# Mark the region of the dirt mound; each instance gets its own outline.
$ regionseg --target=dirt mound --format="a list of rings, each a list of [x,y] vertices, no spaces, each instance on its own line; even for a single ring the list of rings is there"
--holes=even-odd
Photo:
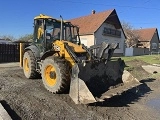
[[[139,80],[141,80],[145,79],[151,75],[152,74],[150,74],[143,69],[142,66],[143,65],[147,65],[149,64],[145,62],[140,60],[138,60],[136,59],[131,61],[125,62],[126,66],[126,70],[130,72],[133,76]]]

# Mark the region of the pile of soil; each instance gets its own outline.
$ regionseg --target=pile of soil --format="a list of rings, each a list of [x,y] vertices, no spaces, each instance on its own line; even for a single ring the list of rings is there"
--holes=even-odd
[[[128,70],[133,76],[139,80],[145,79],[149,77],[151,74],[150,74],[143,69],[142,66],[143,65],[147,65],[149,64],[145,62],[140,60],[134,59],[134,60],[126,62],[125,65],[126,63],[126,70]]]

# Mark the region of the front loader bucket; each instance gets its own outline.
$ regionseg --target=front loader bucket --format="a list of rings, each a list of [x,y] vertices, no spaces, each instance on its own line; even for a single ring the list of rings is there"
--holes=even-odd
[[[70,92],[69,94],[73,101],[77,104],[87,104],[96,102],[100,101],[104,101],[103,100],[119,94],[140,84],[139,81],[134,78],[129,72],[125,71],[124,70],[124,61],[123,61],[120,59],[116,60],[118,61],[109,61],[105,64],[104,62],[90,62],[83,64],[75,64],[72,69],[71,83],[70,86]]]

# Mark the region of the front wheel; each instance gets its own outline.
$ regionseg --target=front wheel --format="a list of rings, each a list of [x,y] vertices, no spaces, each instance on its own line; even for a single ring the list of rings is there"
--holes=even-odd
[[[41,71],[43,83],[46,89],[53,93],[64,93],[69,87],[70,82],[69,67],[66,61],[63,59],[56,57],[52,57],[54,56],[50,57],[49,57],[44,60],[42,64],[42,71]]]

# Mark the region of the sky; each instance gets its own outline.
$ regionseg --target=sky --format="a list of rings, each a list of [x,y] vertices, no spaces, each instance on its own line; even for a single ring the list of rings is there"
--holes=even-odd
[[[10,35],[16,38],[18,38],[26,34],[32,34],[33,32],[33,21],[34,17],[40,14],[40,13],[48,15],[59,19],[61,14],[62,15],[63,19],[68,20],[70,19],[88,15],[91,14],[91,11],[94,10],[97,12],[101,12],[112,9],[115,9],[117,13],[120,20],[120,21],[124,21],[128,23],[136,29],[145,28],[151,28],[156,27],[160,32],[160,0],[0,0],[0,36],[5,35]]]

